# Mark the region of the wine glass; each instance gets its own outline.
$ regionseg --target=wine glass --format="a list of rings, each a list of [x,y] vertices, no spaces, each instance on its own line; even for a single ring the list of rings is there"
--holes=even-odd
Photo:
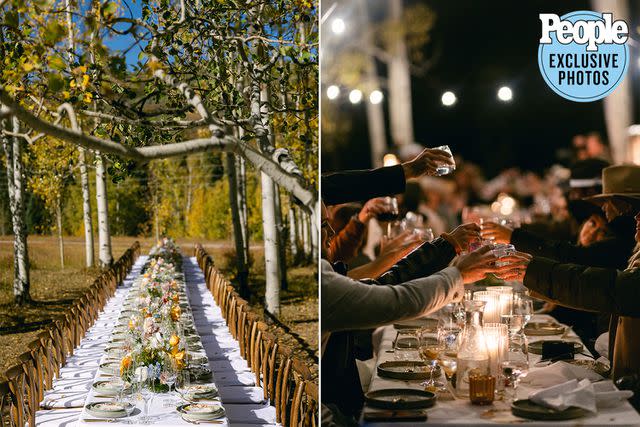
[[[534,311],[533,308],[533,301],[529,297],[524,294],[520,293],[515,293],[513,299],[512,310],[512,314],[523,315],[523,323],[522,328],[526,327],[526,324],[529,322]]]
[[[438,331],[438,341],[443,350],[439,353],[438,362],[441,367],[444,371],[445,377],[448,383],[452,385],[453,377],[457,370],[457,355],[459,343],[458,337],[459,337],[461,330],[457,323],[449,323],[449,324],[439,328]]]
[[[178,372],[175,360],[171,358],[163,365],[161,374],[160,379],[161,383],[166,385],[170,388],[168,392],[169,396],[173,396],[172,388],[176,382],[178,376]],[[169,403],[173,404],[174,402],[172,398]]]
[[[155,379],[149,372],[151,367],[145,366],[141,366],[142,369],[138,368],[135,377],[135,381],[137,390],[136,394],[143,402],[142,414],[139,421],[140,424],[150,424],[149,410],[149,406],[153,398],[153,392],[155,383]]]
[[[184,368],[177,373],[175,387],[176,391],[180,394],[183,399],[187,400],[186,398],[188,395],[190,387],[190,374],[188,369]]]
[[[529,366],[529,360],[526,339],[521,333],[510,340],[511,342],[507,356],[503,362],[501,367],[502,375],[502,380],[504,381],[505,397],[510,402],[515,400],[517,387],[521,379],[528,374]]]
[[[412,361],[417,359],[419,346],[419,339],[417,336],[418,331],[414,329],[407,329],[398,331],[394,345],[394,359],[402,361]]]
[[[388,211],[377,214],[377,220],[384,222],[388,222],[387,226],[386,235],[388,237],[392,236],[391,235],[392,222],[398,219],[399,214],[398,203],[397,198],[393,197],[385,197],[384,202],[388,209]]]
[[[429,368],[430,378],[422,383],[421,384],[425,390],[436,391],[443,389],[444,385],[433,378],[438,364],[438,360],[442,352],[444,352],[444,343],[437,338],[433,337],[429,329],[424,328],[418,331],[419,349],[419,353],[422,360],[426,362]]]
[[[523,314],[501,314],[501,322],[507,325],[509,333],[510,343],[514,336],[521,334],[524,326],[525,319]]]

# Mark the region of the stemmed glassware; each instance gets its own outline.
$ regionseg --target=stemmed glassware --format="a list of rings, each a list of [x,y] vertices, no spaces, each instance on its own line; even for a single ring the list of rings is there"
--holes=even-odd
[[[418,330],[419,350],[419,354],[423,361],[427,362],[430,370],[430,378],[422,383],[421,384],[425,390],[436,391],[443,388],[443,384],[435,380],[434,375],[438,364],[438,360],[441,354],[444,350],[444,343],[437,338],[434,338],[432,332],[426,328]]]
[[[516,399],[516,390],[521,378],[527,375],[529,368],[529,359],[525,336],[521,334],[516,334],[510,341],[509,350],[507,354],[507,358],[502,363],[502,379],[504,382],[505,397],[508,401],[512,401]]]
[[[459,337],[461,329],[455,316],[455,310],[452,314],[452,320],[438,327],[438,336],[437,336],[439,347],[443,349],[439,352],[438,362],[444,372],[447,382],[451,384],[457,369],[457,357],[459,342]]]
[[[517,292],[519,293],[514,293],[513,300],[512,310],[512,314],[517,315],[523,315],[523,321],[522,328],[526,327],[526,324],[529,322],[534,311],[533,308],[533,302],[530,297],[523,293]]]
[[[387,212],[381,213],[376,216],[378,220],[383,222],[387,222],[386,236],[391,238],[391,233],[392,225],[393,221],[397,220],[399,215],[398,200],[394,197],[385,197],[384,199],[385,203],[390,210]]]
[[[161,382],[169,387],[168,392],[169,396],[173,396],[172,388],[176,383],[178,375],[178,372],[175,360],[172,359],[163,364],[161,375],[160,378]],[[169,403],[173,404],[175,403],[172,398]]]

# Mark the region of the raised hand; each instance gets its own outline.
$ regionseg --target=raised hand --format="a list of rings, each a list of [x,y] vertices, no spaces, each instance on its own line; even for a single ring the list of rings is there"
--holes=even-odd
[[[467,249],[469,243],[476,241],[480,239],[480,226],[474,223],[468,223],[459,226],[450,233],[444,233],[440,236],[453,245],[458,254]]]
[[[513,230],[509,227],[499,224],[495,222],[490,221],[484,223],[482,227],[481,234],[483,239],[494,239],[495,243],[510,243]]]
[[[424,175],[436,175],[436,169],[443,164],[448,164],[452,166],[455,164],[451,155],[444,151],[437,149],[430,149],[428,148],[423,150],[420,154],[413,159],[402,164],[406,180],[414,178],[418,178]]]
[[[526,268],[531,258],[528,254],[518,252],[512,255],[500,258],[500,262],[508,262],[508,264],[498,267],[495,265],[498,258],[494,254],[491,246],[485,246],[477,250],[468,254],[460,256],[454,260],[453,265],[459,269],[465,284],[472,283],[483,279],[487,274],[492,273],[504,280],[522,280],[526,271]]]
[[[387,213],[391,214],[394,213],[394,208],[391,204],[387,203],[384,197],[379,197],[368,200],[360,211],[358,215],[358,219],[362,224],[367,224],[371,218],[376,217],[381,214]]]

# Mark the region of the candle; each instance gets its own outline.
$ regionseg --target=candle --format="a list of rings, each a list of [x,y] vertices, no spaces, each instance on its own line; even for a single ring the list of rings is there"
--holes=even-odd
[[[500,322],[500,293],[491,290],[489,291],[478,291],[473,293],[473,300],[484,301],[486,302],[483,315],[483,321],[485,322],[496,323]]]
[[[496,286],[491,288],[491,291],[497,292],[500,294],[499,303],[499,315],[507,315],[512,313],[513,288],[509,286]]]
[[[500,374],[501,366],[502,362],[506,359],[508,350],[508,328],[506,324],[498,323],[485,323],[483,327],[483,331],[485,338],[486,345],[490,359],[490,373],[497,378]]]

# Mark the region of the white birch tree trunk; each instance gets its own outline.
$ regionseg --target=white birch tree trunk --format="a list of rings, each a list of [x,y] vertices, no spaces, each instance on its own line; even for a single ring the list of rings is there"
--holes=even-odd
[[[80,171],[83,205],[83,216],[85,240],[85,249],[86,267],[90,268],[94,266],[94,249],[93,226],[91,208],[91,198],[89,178],[86,161],[86,150],[79,146],[79,167]]]
[[[265,259],[266,290],[265,295],[266,309],[271,313],[278,316],[280,312],[280,279],[279,275],[280,271],[278,244],[278,238],[275,218],[276,214],[275,205],[275,186],[271,178],[264,173],[261,173],[261,187],[262,209],[263,228]]]
[[[245,256],[245,249],[244,234],[242,229],[239,199],[238,182],[235,156],[230,153],[226,153],[226,169],[229,186],[229,195],[234,235],[234,241],[236,250],[237,270],[237,277],[239,288],[240,296],[246,299],[249,297],[248,276],[248,260]]]
[[[56,225],[59,249],[61,267],[63,270],[65,266],[64,261],[64,244],[62,228],[62,216],[61,197],[59,196],[56,201],[55,213],[56,219]]]
[[[247,193],[246,170],[246,164],[244,158],[235,156],[238,176],[238,189],[240,222],[243,235],[243,242],[244,244],[243,249],[245,258],[248,265],[250,261],[249,242],[250,238],[248,222]]]
[[[100,266],[103,268],[110,266],[113,262],[111,247],[111,240],[108,213],[108,201],[106,176],[106,172],[103,155],[99,152],[96,152],[96,193],[98,220],[99,259]]]
[[[22,155],[20,138],[3,136],[2,141],[6,159],[7,179],[12,225],[14,236],[14,279],[13,283],[14,303],[22,305],[31,301],[30,294],[30,271],[27,241],[26,219],[24,203],[24,189]],[[20,132],[18,118],[12,117],[12,130],[15,134]],[[6,126],[7,121],[2,121],[2,127]]]
[[[297,231],[296,218],[293,206],[290,206],[288,213],[289,229],[289,241],[291,254],[293,259],[296,260],[298,252],[297,237]]]
[[[278,234],[276,226],[276,206],[275,201],[276,191],[274,183],[270,176],[261,172],[261,191],[265,265],[266,286],[265,297],[265,309],[276,316],[280,314],[280,270],[278,240]],[[251,108],[254,119],[254,125],[262,151],[268,154],[273,150],[273,144],[269,134],[268,127],[264,124],[269,120],[265,105],[261,105],[261,101],[267,101],[266,88],[261,90],[258,77],[253,77],[257,79],[252,82]]]
[[[90,268],[94,266],[94,252],[93,229],[90,200],[91,200],[89,180],[86,163],[86,155],[84,147],[79,147],[79,167],[81,179],[81,183],[83,202],[83,219],[85,235],[85,259],[86,267]],[[68,35],[69,63],[74,63],[74,54],[75,46],[71,4],[71,0],[65,0],[64,2],[66,13],[66,20]],[[72,129],[80,131],[77,121],[74,115],[69,113]]]
[[[391,42],[391,57],[388,67],[389,99],[390,124],[392,140],[394,144],[400,146],[414,143],[411,92],[411,83],[410,70],[406,44],[403,33],[391,36],[396,38]],[[391,19],[398,23],[402,21],[403,9],[403,5],[402,0],[390,0],[391,15]]]
[[[306,261],[311,256],[312,248],[311,250],[310,227],[310,223],[309,218],[307,213],[303,211],[300,211],[302,220],[302,227],[303,245],[305,257]]]

